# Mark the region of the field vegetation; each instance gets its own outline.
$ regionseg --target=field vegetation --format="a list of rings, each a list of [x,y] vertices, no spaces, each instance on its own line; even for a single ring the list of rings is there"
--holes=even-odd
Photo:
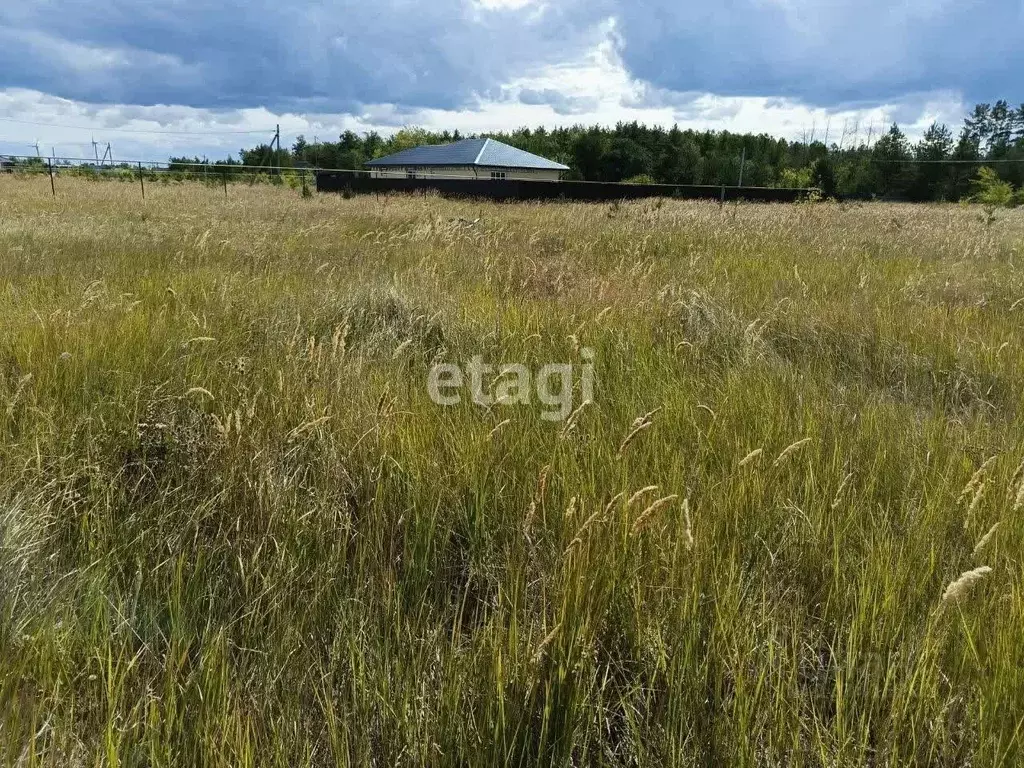
[[[1019,765],[1024,734],[1024,273],[1024,212],[946,205],[807,203],[785,206],[653,201],[615,205],[486,203],[429,198],[302,196],[284,187],[155,185],[144,202],[132,186],[63,179],[55,201],[44,177],[0,177],[0,760],[17,765],[235,766],[410,765]],[[559,423],[543,419],[539,405],[435,405],[425,385],[433,362],[577,363],[592,348],[597,379],[593,400]]]

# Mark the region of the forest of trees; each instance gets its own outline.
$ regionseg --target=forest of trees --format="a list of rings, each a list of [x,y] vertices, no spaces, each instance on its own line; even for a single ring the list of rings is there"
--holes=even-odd
[[[823,140],[789,141],[764,135],[670,129],[623,122],[612,128],[578,126],[548,130],[543,127],[484,135],[571,166],[567,178],[597,181],[649,181],[674,184],[738,185],[741,173],[743,186],[819,187],[826,196],[902,199],[920,201],[959,200],[971,194],[972,180],[984,164],[990,165],[1000,178],[1019,191],[1024,185],[1024,103],[1015,109],[1005,101],[978,105],[956,133],[946,125],[934,124],[913,144],[896,124],[885,131],[845,130]],[[302,166],[360,170],[368,160],[422,144],[445,143],[463,138],[458,131],[431,132],[420,128],[404,128],[387,139],[374,132],[361,135],[348,131],[335,142],[310,143],[301,135],[291,148],[278,151],[267,144],[240,151],[241,162],[247,165]]]

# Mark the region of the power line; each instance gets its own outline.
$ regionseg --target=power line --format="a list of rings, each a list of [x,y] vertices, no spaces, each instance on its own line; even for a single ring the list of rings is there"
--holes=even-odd
[[[914,165],[927,164],[958,164],[981,165],[1003,164],[1024,163],[1024,158],[982,159],[936,159],[894,158],[896,159],[870,157],[869,160],[873,162]]]
[[[292,171],[315,170],[309,167],[302,167],[275,165],[244,164],[239,162],[218,161],[210,162],[197,162],[173,160],[154,160],[122,159],[111,165],[103,165],[105,157],[96,160],[86,157],[55,156],[51,157],[55,171],[78,167],[104,168],[116,170],[142,165],[153,171],[167,171],[171,165],[180,168],[185,167],[202,169],[237,170],[245,169],[258,170]],[[9,154],[0,152],[0,158],[18,161],[31,161],[41,159],[34,155]],[[369,170],[345,169],[319,169],[335,172],[346,172],[368,174]]]
[[[241,135],[270,133],[269,129],[210,131],[190,131],[151,129],[140,129],[76,126],[57,123],[30,121],[7,117],[0,117],[0,121],[35,126],[87,131],[99,131],[123,133],[171,135],[207,135],[211,136],[226,135]]]

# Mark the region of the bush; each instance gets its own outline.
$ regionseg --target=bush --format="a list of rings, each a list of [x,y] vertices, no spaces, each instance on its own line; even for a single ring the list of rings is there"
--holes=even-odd
[[[995,170],[989,167],[982,167],[972,182],[974,193],[971,197],[971,201],[986,206],[990,206],[994,208],[1005,207],[1012,207],[1015,203],[1015,195],[1011,185],[999,177]]]
[[[812,168],[808,167],[799,169],[789,168],[783,169],[780,178],[779,186],[783,188],[796,189],[804,189],[812,186],[813,176],[814,172]]]
[[[623,180],[623,183],[632,184],[654,184],[658,183],[655,179],[648,174],[639,174]]]
[[[968,200],[981,205],[983,210],[982,221],[987,225],[991,225],[995,220],[995,211],[1000,208],[1012,208],[1016,204],[1014,191],[1011,185],[999,177],[995,170],[989,167],[981,167],[972,182],[974,193]]]

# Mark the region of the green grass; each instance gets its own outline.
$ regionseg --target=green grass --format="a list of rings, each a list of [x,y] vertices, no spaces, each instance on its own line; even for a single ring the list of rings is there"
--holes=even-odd
[[[152,185],[144,203],[132,186],[59,179],[55,202],[46,179],[0,179],[0,756],[18,765],[1017,765],[1023,757],[1024,474],[1024,213],[1006,212],[989,228],[961,206],[632,204],[499,205],[424,198],[303,198],[282,188]],[[579,347],[593,348],[598,379],[594,401],[567,425],[542,419],[540,406],[435,406],[426,393],[432,361],[580,362]],[[941,600],[947,585],[977,566],[992,567],[957,599]],[[648,426],[619,451],[638,418],[656,410]]]

